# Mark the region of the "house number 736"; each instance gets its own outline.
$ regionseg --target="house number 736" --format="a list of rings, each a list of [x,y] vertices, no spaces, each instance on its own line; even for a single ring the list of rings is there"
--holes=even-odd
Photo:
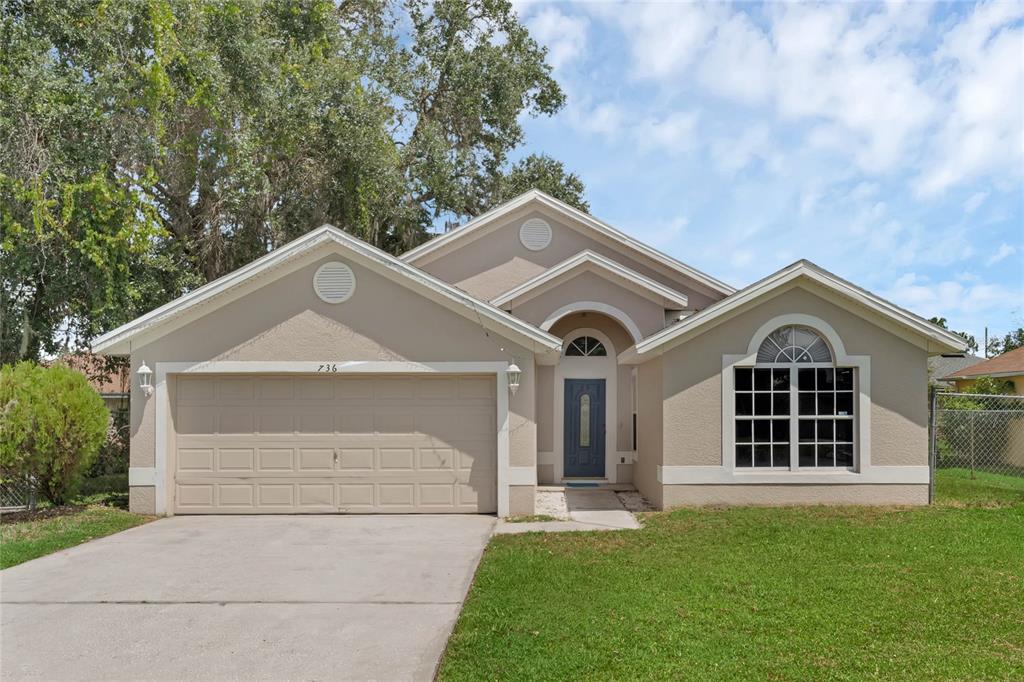
[[[324,372],[335,373],[338,371],[338,367],[336,363],[323,363],[318,366],[317,372]]]

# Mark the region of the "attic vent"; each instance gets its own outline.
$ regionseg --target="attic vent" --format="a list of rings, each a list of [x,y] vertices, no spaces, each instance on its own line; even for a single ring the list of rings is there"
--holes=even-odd
[[[320,299],[327,303],[334,304],[341,303],[349,299],[354,292],[356,284],[354,274],[348,265],[340,262],[328,262],[318,268],[313,278],[313,288]]]
[[[520,239],[523,245],[528,249],[534,251],[538,251],[545,248],[550,244],[552,236],[551,226],[544,220],[539,218],[532,218],[523,223],[520,230]]]

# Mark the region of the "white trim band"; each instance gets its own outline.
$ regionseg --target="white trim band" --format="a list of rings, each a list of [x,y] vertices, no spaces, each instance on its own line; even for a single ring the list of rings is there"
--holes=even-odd
[[[129,467],[128,475],[129,487],[148,486],[156,486],[156,467]]]
[[[664,466],[658,465],[657,470],[657,480],[664,485],[775,485],[868,484],[929,484],[929,466],[874,466],[864,473],[842,470],[829,471],[773,472],[730,472],[723,466]]]

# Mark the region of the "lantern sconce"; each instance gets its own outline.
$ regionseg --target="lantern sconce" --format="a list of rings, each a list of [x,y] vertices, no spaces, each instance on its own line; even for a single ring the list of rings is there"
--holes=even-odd
[[[508,386],[510,393],[514,396],[520,384],[521,370],[514,362],[506,368],[506,374],[508,382]]]
[[[152,370],[143,362],[137,371],[141,389],[144,395],[148,397],[152,395],[154,390],[152,383]]]

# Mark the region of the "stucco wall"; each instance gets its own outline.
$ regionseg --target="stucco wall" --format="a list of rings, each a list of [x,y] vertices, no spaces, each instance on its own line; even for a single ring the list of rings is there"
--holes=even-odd
[[[665,310],[662,306],[626,288],[590,272],[583,272],[511,309],[512,314],[539,327],[556,311],[567,305],[584,301],[591,301],[610,305],[624,312],[636,324],[644,338],[664,328],[665,324]]]
[[[453,283],[475,296],[490,300],[557,264],[585,250],[591,250],[687,295],[691,307],[701,309],[722,297],[680,274],[666,274],[666,270],[649,265],[641,254],[629,255],[624,247],[610,245],[585,235],[551,216],[528,208],[509,214],[495,229],[482,228],[477,239],[464,238],[452,252],[436,257],[431,254],[413,263],[418,267],[446,281]],[[548,247],[539,251],[527,250],[519,240],[519,229],[524,221],[534,217],[544,218],[552,227],[552,241]]]
[[[682,506],[725,505],[763,505],[767,506],[790,505],[852,504],[861,505],[924,505],[928,503],[928,485],[898,485],[665,485],[664,487],[664,509]]]
[[[802,313],[815,316],[827,322],[837,331],[849,355],[868,355],[871,359],[871,465],[927,465],[927,352],[881,328],[801,287],[792,288],[687,342],[664,353],[664,436],[666,465],[720,465],[722,461],[722,398],[721,375],[723,354],[745,354],[751,338],[760,326],[777,316],[789,313]]]
[[[369,269],[326,250],[316,261],[151,343],[132,349],[132,373],[145,361],[154,370],[157,363],[174,361],[239,360],[288,361],[411,360],[425,362],[462,361],[515,361],[523,370],[520,388],[509,401],[510,461],[511,466],[536,466],[534,361],[532,352],[483,329],[479,324],[439,305]],[[134,386],[131,413],[131,467],[152,467],[155,463],[155,397],[146,399]],[[340,305],[325,304],[314,294],[311,283],[316,268],[327,260],[341,260],[350,264],[358,282],[353,297]]]
[[[657,481],[657,467],[663,463],[663,363],[659,356],[637,367],[637,395],[638,399],[637,432],[637,458],[633,468],[633,482],[641,494],[657,507],[663,507],[663,486]]]
[[[553,452],[553,435],[554,427],[553,423],[554,375],[554,366],[548,365],[537,365],[536,370],[536,413],[537,447],[538,452]]]
[[[534,514],[535,506],[535,486],[529,485],[515,485],[509,487],[509,513],[511,516],[530,515]]]

